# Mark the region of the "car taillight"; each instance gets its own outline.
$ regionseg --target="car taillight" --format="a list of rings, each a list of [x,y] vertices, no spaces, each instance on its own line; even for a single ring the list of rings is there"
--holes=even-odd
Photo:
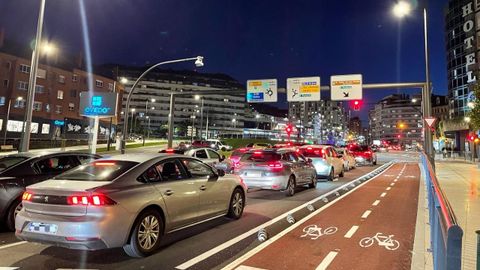
[[[269,163],[268,166],[268,167],[273,168],[279,169],[283,168],[283,164],[279,162],[271,162],[273,163]]]
[[[260,155],[263,153],[260,151],[254,151],[254,153],[252,154],[256,155]]]
[[[370,155],[373,153],[370,151],[366,151],[365,154]]]
[[[67,203],[70,205],[92,205],[96,206],[109,205],[113,205],[117,203],[108,197],[102,194],[94,194],[96,195],[76,196],[69,196],[67,199]]]
[[[174,153],[174,149],[168,149],[167,148],[166,153]]]
[[[32,199],[33,194],[29,192],[24,192],[22,196],[22,200],[27,201],[31,201]]]

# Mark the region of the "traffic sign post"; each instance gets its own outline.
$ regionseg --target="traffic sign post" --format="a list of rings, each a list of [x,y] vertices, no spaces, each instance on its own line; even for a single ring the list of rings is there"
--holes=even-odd
[[[247,102],[250,103],[277,102],[278,98],[277,81],[276,79],[266,79],[262,80],[247,80]]]
[[[424,119],[427,124],[430,128],[433,128],[435,123],[437,119],[434,117],[425,117]]]
[[[356,74],[352,75],[339,75],[331,76],[331,100],[335,101],[356,100],[361,100],[363,96],[363,79],[361,74]]]
[[[297,102],[316,101],[320,101],[321,97],[320,94],[320,77],[303,77],[299,78],[287,78],[287,102]]]

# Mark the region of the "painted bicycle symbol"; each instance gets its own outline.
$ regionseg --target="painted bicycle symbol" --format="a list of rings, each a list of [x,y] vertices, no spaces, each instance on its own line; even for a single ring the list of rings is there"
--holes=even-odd
[[[318,225],[309,225],[303,229],[304,234],[300,236],[301,238],[306,237],[308,237],[313,240],[317,240],[320,237],[324,235],[330,235],[336,233],[338,229],[337,227],[329,227],[325,229],[322,230],[322,228],[317,226]]]
[[[273,90],[269,88],[269,89],[266,90],[266,94],[271,97],[273,94]]]
[[[298,96],[298,89],[292,89],[292,98],[294,98],[297,94]]]
[[[388,250],[395,250],[399,248],[400,244],[398,241],[393,239],[393,235],[388,235],[388,236],[381,233],[377,233],[375,236],[371,237],[366,237],[360,240],[359,245],[362,247],[366,248],[372,246],[375,242],[376,241],[377,242],[379,246],[383,246],[384,247]]]

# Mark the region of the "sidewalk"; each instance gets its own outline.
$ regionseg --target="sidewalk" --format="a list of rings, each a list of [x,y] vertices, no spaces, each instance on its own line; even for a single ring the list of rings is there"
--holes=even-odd
[[[458,161],[455,162],[438,160],[436,163],[436,172],[438,180],[450,203],[453,208],[459,224],[464,231],[462,255],[462,270],[476,269],[476,265],[477,239],[475,231],[480,229],[480,170],[477,165]]]

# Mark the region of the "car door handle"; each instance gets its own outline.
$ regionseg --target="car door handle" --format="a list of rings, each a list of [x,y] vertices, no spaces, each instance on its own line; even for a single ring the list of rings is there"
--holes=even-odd
[[[204,191],[205,190],[207,189],[206,186],[202,185],[200,188],[200,190]]]
[[[168,196],[172,195],[174,192],[171,190],[167,190],[167,192],[166,190],[164,194]]]

